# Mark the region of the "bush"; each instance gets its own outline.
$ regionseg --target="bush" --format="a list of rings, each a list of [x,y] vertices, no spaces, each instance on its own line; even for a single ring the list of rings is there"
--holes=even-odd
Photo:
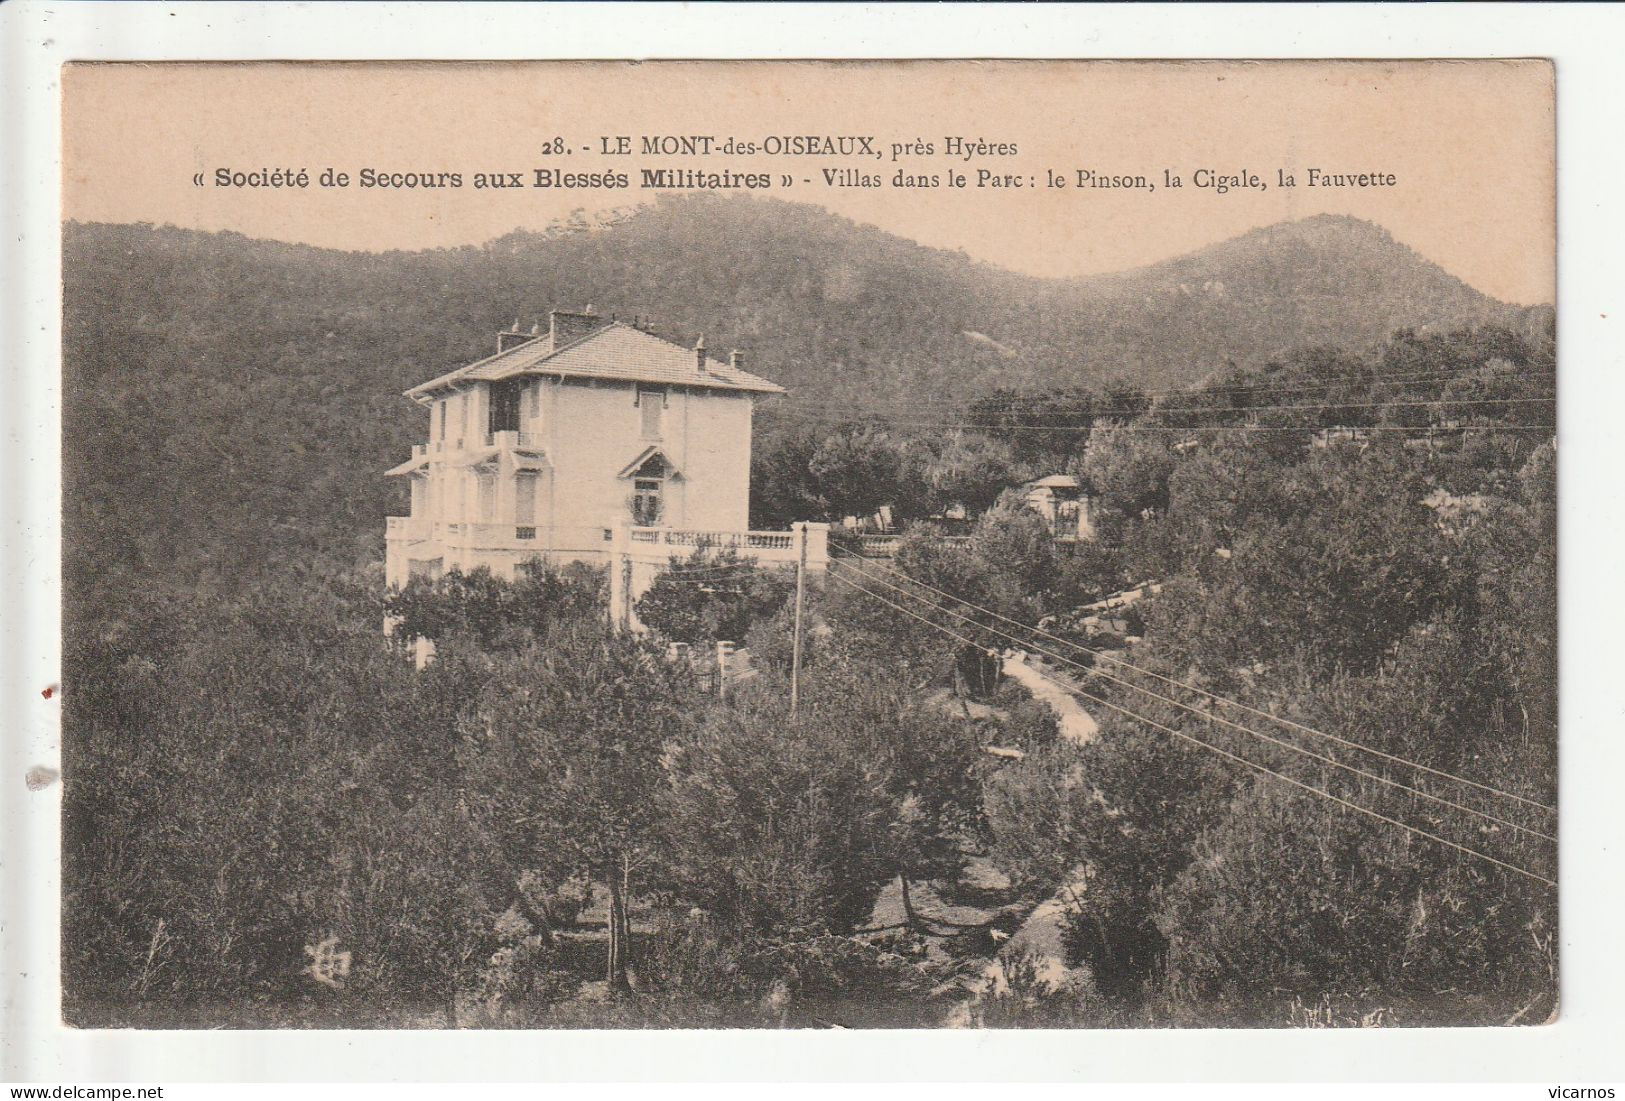
[[[706,646],[720,640],[741,641],[755,624],[772,618],[785,607],[794,587],[794,575],[783,570],[758,568],[755,559],[743,557],[730,547],[716,552],[702,546],[688,559],[673,558],[634,606],[638,619],[670,641]]]
[[[606,569],[574,561],[560,568],[541,561],[524,562],[513,581],[505,581],[483,566],[467,574],[454,570],[434,580],[414,579],[403,589],[391,592],[385,602],[384,613],[396,620],[393,637],[405,643],[418,636],[438,641],[463,637],[485,652],[514,650],[545,633],[551,624],[604,616],[607,612]]]
[[[1054,887],[1081,859],[1096,810],[1095,794],[1078,766],[1076,753],[1068,743],[1056,742],[1032,750],[1024,759],[1010,763],[989,776],[983,792],[984,812],[992,840],[991,853],[996,865],[1019,887],[1040,891]]]
[[[65,754],[64,857],[64,988],[68,1017],[89,1023],[106,1011],[131,1024],[196,1011],[234,1021],[258,1001],[338,1007],[346,996],[390,999],[398,1006],[444,1006],[482,958],[502,874],[489,840],[458,804],[459,771],[450,731],[482,675],[451,660],[419,677],[380,644],[372,607],[337,587],[318,591],[276,590],[226,605],[201,605],[187,614],[185,639],[141,654],[135,640],[70,649],[66,669],[72,738]],[[330,938],[353,960],[341,995],[310,978],[306,949]]]
[[[770,1003],[783,1024],[799,1027],[917,1027],[936,1023],[939,1008],[930,1001],[934,980],[926,968],[924,946],[916,936],[901,934],[868,942],[828,935],[782,940],[765,945],[755,953],[748,967],[769,990]]]
[[[674,860],[671,873],[680,895],[713,913],[724,927],[750,937],[788,928],[845,933],[867,917],[881,884],[895,873],[885,843],[894,808],[876,767],[853,752],[839,731],[804,716],[792,720],[774,705],[743,700],[737,708],[718,713],[694,737],[670,749],[667,769],[670,781],[659,815]]]
[[[1539,886],[1485,864],[1464,862],[1440,847],[1352,813],[1327,814],[1313,797],[1261,781],[1228,819],[1203,836],[1195,848],[1196,859],[1167,890],[1158,922],[1169,941],[1167,987],[1183,1004],[1224,1006],[1243,1016],[1270,1016],[1287,996],[1403,999],[1431,1005],[1430,1023],[1463,1025],[1503,1020],[1534,997],[1551,996],[1554,975],[1552,902]],[[1462,989],[1489,998],[1476,1012]]]

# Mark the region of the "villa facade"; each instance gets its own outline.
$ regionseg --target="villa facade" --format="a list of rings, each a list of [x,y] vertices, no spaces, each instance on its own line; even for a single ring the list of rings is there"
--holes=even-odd
[[[428,412],[428,440],[388,474],[410,479],[411,515],[388,518],[385,581],[398,588],[412,579],[483,566],[510,578],[519,563],[533,558],[609,563],[635,549],[650,562],[704,543],[735,546],[759,557],[784,557],[791,548],[792,532],[748,532],[752,415],[756,400],[785,392],[778,385],[747,372],[737,351],[725,363],[707,355],[703,341],[689,349],[631,324],[599,317],[588,310],[552,312],[548,327],[499,333],[496,354],[417,385],[405,393]]]

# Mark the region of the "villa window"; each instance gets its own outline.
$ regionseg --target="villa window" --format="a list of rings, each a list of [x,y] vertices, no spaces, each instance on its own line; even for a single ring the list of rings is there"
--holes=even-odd
[[[653,526],[659,523],[663,508],[662,495],[663,481],[659,479],[641,479],[635,479],[632,503],[632,517],[635,525],[644,527]]]
[[[516,475],[515,490],[515,524],[521,526],[531,526],[535,525],[538,478],[536,472],[522,471]]]
[[[500,432],[520,430],[520,405],[524,382],[516,379],[497,382],[490,387],[489,396],[488,432],[494,434]]]
[[[639,384],[637,390],[635,402],[640,409],[642,438],[649,440],[661,439],[662,415],[667,399],[665,388]]]
[[[654,526],[660,523],[664,516],[664,485],[669,472],[665,463],[659,455],[651,455],[633,474],[633,493],[631,499],[631,510],[633,522],[636,526]]]
[[[495,475],[490,473],[480,473],[477,478],[477,505],[480,522],[489,522],[493,520],[495,511]]]

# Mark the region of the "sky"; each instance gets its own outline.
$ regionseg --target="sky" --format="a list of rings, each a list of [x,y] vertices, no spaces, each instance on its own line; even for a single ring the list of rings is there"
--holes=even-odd
[[[63,217],[83,221],[150,222],[348,249],[412,249],[484,242],[516,228],[540,229],[580,209],[592,212],[650,200],[639,175],[646,167],[770,174],[773,198],[812,203],[903,237],[1035,276],[1073,276],[1123,270],[1193,251],[1260,226],[1330,212],[1367,218],[1480,291],[1520,305],[1553,301],[1555,272],[1553,68],[1543,61],[1278,62],[775,62],[228,63],[76,64],[63,71]],[[643,155],[642,138],[677,134],[766,143],[781,136],[869,136],[878,155]],[[460,174],[460,188],[361,188],[361,172]],[[529,186],[536,168],[578,174],[625,173],[628,189]],[[214,174],[278,170],[307,171],[308,187],[217,186]],[[1155,188],[1078,187],[1078,171],[1143,178]],[[950,155],[948,137],[1014,147],[1013,154]],[[525,187],[475,190],[477,172],[518,173]],[[1308,186],[1309,172],[1368,178],[1364,186]],[[824,169],[876,179],[882,186],[829,186]],[[1256,176],[1263,187],[1197,186],[1205,178]],[[892,187],[896,172],[936,179],[929,187]],[[326,168],[351,176],[347,187],[320,186]],[[1021,186],[977,186],[979,169]],[[605,153],[624,135],[633,155]],[[1165,170],[1186,184],[1168,188]]]

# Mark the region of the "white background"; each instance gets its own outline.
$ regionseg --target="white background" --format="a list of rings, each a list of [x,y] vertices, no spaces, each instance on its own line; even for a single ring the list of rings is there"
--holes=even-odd
[[[1621,517],[1619,484],[1625,303],[1625,214],[1625,10],[1595,6],[981,6],[78,4],[17,1],[0,7],[0,365],[6,384],[0,407],[0,880],[4,1058],[0,1079],[49,1083],[223,1081],[698,1080],[1489,1081],[1556,1084],[1620,1081],[1625,1063],[1625,929],[1624,702],[1619,642]],[[58,760],[57,704],[40,696],[59,676],[59,65],[74,59],[293,58],[992,57],[1554,57],[1559,103],[1559,297],[1562,692],[1562,1010],[1558,1023],[1538,1028],[1316,1032],[250,1033],[111,1033],[64,1030],[57,1021],[57,788],[27,792],[24,771]]]

